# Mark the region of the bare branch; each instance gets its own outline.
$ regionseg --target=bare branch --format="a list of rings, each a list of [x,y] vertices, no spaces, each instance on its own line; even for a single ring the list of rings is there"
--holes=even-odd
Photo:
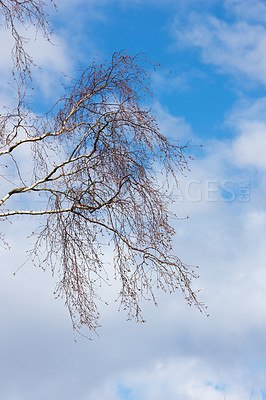
[[[46,13],[47,2],[40,0],[0,0],[0,13],[4,19],[4,23],[6,28],[10,29],[15,43],[12,52],[12,56],[14,65],[13,74],[17,71],[19,74],[20,79],[22,83],[31,77],[31,66],[34,65],[34,61],[25,49],[25,46],[27,39],[23,37],[18,28],[20,24],[25,30],[30,26],[34,26],[37,31],[41,31],[42,35],[49,41],[51,32],[49,25],[47,11]],[[54,6],[56,5],[53,0],[48,1]]]
[[[195,269],[185,264],[173,254],[172,241],[175,233],[169,222],[172,215],[168,207],[171,198],[168,187],[173,184],[178,184],[178,174],[188,168],[188,158],[186,154],[189,144],[181,145],[170,140],[160,132],[157,122],[150,109],[143,108],[142,104],[151,94],[148,69],[154,66],[141,55],[133,57],[124,52],[114,54],[109,62],[101,63],[94,61],[81,75],[58,101],[51,111],[41,118],[34,117],[21,102],[17,110],[0,119],[2,131],[0,156],[6,164],[5,177],[10,170],[17,178],[14,186],[9,189],[0,202],[0,219],[10,219],[16,216],[39,216],[40,225],[35,234],[36,242],[31,254],[34,263],[45,269],[50,266],[52,272],[59,271],[56,295],[64,298],[75,330],[85,326],[94,331],[99,325],[99,316],[97,305],[101,298],[98,290],[100,282],[109,282],[103,247],[110,243],[113,251],[113,274],[120,282],[121,288],[118,295],[122,308],[127,310],[128,316],[142,322],[141,300],[152,299],[157,305],[155,293],[157,289],[170,292],[178,290],[182,293],[189,305],[193,304],[201,311],[206,310],[191,287],[192,282],[197,276]],[[45,204],[38,209],[29,200],[22,204],[23,210],[13,209],[11,198],[18,194],[29,197],[36,192],[44,195]],[[24,160],[19,156],[24,148],[30,155],[31,180],[25,172]],[[159,179],[162,170],[164,183]]]

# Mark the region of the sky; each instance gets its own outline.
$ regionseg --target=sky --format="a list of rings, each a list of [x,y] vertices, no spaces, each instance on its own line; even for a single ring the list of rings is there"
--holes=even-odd
[[[156,100],[150,104],[165,136],[204,147],[191,148],[195,158],[190,163],[190,172],[180,176],[179,191],[173,194],[176,200],[172,208],[181,219],[173,222],[176,232],[174,247],[176,254],[186,263],[199,266],[199,276],[194,288],[201,288],[200,299],[208,305],[209,317],[188,306],[180,294],[158,294],[158,308],[149,303],[143,304],[146,323],[138,324],[126,320],[126,315],[117,311],[117,304],[111,301],[108,307],[101,305],[101,327],[91,341],[79,336],[74,342],[70,319],[62,301],[53,299],[54,278],[28,263],[14,275],[29,246],[26,237],[31,231],[34,221],[20,218],[2,227],[11,245],[11,251],[1,250],[0,278],[0,398],[4,400],[162,400],[257,400],[266,398],[266,211],[265,206],[266,184],[266,2],[258,0],[94,0],[58,0],[58,12],[49,7],[51,25],[53,29],[52,43],[48,43],[29,27],[27,48],[40,68],[33,69],[33,85],[32,108],[36,113],[48,109],[63,92],[64,75],[75,76],[96,57],[103,60],[116,51],[125,49],[132,55],[143,52],[149,58],[162,64],[162,68],[152,74],[151,81]],[[2,54],[0,62],[0,109],[12,101],[11,88],[7,83],[12,63],[9,56],[12,45],[9,32],[1,28],[0,37]]]

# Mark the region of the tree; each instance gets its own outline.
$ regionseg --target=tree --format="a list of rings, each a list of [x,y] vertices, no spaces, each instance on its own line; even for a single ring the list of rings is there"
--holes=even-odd
[[[188,303],[196,305],[202,312],[204,306],[198,299],[190,284],[196,276],[194,269],[184,263],[172,252],[172,242],[174,231],[169,222],[172,215],[168,208],[170,197],[167,184],[172,178],[177,186],[177,173],[188,167],[186,152],[188,145],[181,146],[169,140],[161,133],[152,111],[142,105],[151,95],[149,70],[152,64],[143,55],[131,56],[123,51],[112,55],[111,60],[101,63],[96,60],[75,79],[48,113],[40,117],[31,112],[21,95],[15,110],[0,116],[1,144],[0,154],[5,170],[2,176],[7,176],[7,171],[11,169],[16,176],[13,186],[0,201],[0,220],[11,220],[15,216],[40,216],[39,226],[35,233],[35,244],[30,254],[34,263],[45,269],[49,266],[54,274],[58,271],[58,281],[55,292],[56,296],[63,297],[68,308],[74,328],[79,330],[84,325],[94,330],[99,326],[99,314],[96,303],[100,300],[98,289],[101,282],[106,282],[110,273],[105,266],[102,247],[111,244],[113,255],[113,271],[121,286],[118,295],[122,307],[128,311],[128,317],[143,321],[140,304],[143,299],[152,299],[156,305],[154,288],[172,292],[180,288]],[[12,199],[19,195],[25,196],[37,193],[45,195],[46,202],[43,208],[37,208],[29,201],[25,202],[25,209],[12,209]],[[31,155],[32,167],[32,179],[25,174],[18,154],[24,149]],[[29,1],[21,3],[38,6],[38,2]],[[159,173],[163,173],[163,183]]]

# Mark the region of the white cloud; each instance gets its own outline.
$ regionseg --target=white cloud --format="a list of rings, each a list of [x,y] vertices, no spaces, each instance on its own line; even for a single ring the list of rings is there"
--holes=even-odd
[[[147,368],[141,368],[137,370],[130,370],[115,379],[110,379],[105,382],[102,387],[90,392],[85,400],[95,400],[107,398],[114,400],[125,399],[123,398],[150,400],[160,400],[163,398],[170,400],[182,399],[191,400],[199,399],[210,400],[223,400],[227,398],[234,400],[241,400],[244,398],[249,398],[252,390],[244,381],[239,382],[239,376],[238,371],[231,371],[232,375],[228,378],[221,369],[215,369],[210,365],[194,357],[180,357],[172,358],[164,361],[158,362]],[[253,400],[261,399],[261,393],[253,388]],[[234,389],[235,383],[243,385]]]
[[[170,296],[158,294],[159,307],[155,308],[149,303],[144,305],[144,313],[147,323],[143,325],[125,322],[125,315],[117,312],[117,304],[111,303],[102,314],[103,328],[99,330],[100,338],[90,343],[81,339],[74,345],[67,312],[62,303],[52,299],[53,281],[45,274],[29,265],[20,271],[15,278],[11,275],[19,261],[23,259],[24,237],[31,229],[31,223],[27,222],[25,232],[25,220],[21,219],[8,227],[14,247],[13,253],[2,254],[1,275],[1,314],[5,322],[0,333],[1,342],[6,344],[1,356],[3,372],[0,393],[2,399],[9,400],[7,393],[16,395],[23,394],[28,400],[39,399],[80,399],[97,400],[103,398],[121,400],[123,390],[131,389],[132,397],[151,400],[184,398],[188,400],[200,399],[223,400],[225,394],[228,399],[238,400],[249,397],[251,390],[255,388],[253,400],[260,399],[259,389],[263,389],[264,379],[266,314],[265,303],[266,282],[265,269],[266,214],[264,209],[265,189],[262,184],[253,188],[248,202],[242,202],[237,198],[229,203],[219,200],[211,203],[204,198],[198,202],[185,201],[175,203],[176,214],[190,214],[191,220],[175,222],[177,233],[175,241],[175,252],[187,263],[200,265],[200,279],[194,286],[203,288],[200,298],[208,304],[211,316],[207,318],[194,309],[189,309],[180,294]],[[181,186],[189,179],[197,179],[204,183],[209,179],[239,179],[238,172],[227,168],[231,155],[225,143],[217,141],[207,145],[204,151],[205,156],[192,164],[192,172],[182,181]],[[172,117],[161,108],[159,120],[167,130],[185,132],[185,136],[193,135],[190,125],[181,118]],[[255,105],[250,114],[255,114]]]
[[[193,83],[195,79],[203,78],[204,76],[203,72],[195,68],[193,68],[188,71],[182,71],[173,73],[172,71],[161,71],[159,70],[152,75],[152,86],[155,90],[156,94],[163,92],[163,94],[176,92],[177,91],[182,93],[192,89],[193,87]]]
[[[232,143],[232,162],[241,167],[254,167],[265,172],[266,166],[266,159],[265,155],[266,151],[266,118],[265,114],[266,98],[261,98],[254,101],[241,101],[237,103],[231,112],[227,122],[229,126],[235,130],[237,134]]]
[[[235,159],[236,164],[241,167],[246,166],[251,166],[266,170],[266,123],[261,122],[257,123],[247,122],[246,124],[242,124],[241,135],[233,141],[233,155]]]
[[[232,74],[238,77],[246,77],[257,83],[261,83],[266,84],[266,28],[262,25],[254,25],[242,20],[231,23],[226,22],[210,15],[206,15],[192,14],[190,18],[189,23],[183,26],[177,21],[173,28],[175,36],[179,45],[196,47],[200,50],[203,62],[217,66],[220,72]]]
[[[224,3],[226,9],[228,13],[237,15],[237,17],[245,20],[252,21],[256,21],[265,22],[266,20],[266,7],[265,2],[264,2],[260,0],[252,0],[252,2],[248,0],[225,0]]]
[[[185,145],[187,141],[194,140],[195,136],[189,124],[185,119],[185,118],[181,116],[179,117],[171,115],[166,108],[162,107],[160,103],[155,103],[153,106],[153,111],[159,123],[160,128],[163,134],[167,136],[172,139],[179,140],[181,145]],[[200,143],[193,143],[194,145]]]

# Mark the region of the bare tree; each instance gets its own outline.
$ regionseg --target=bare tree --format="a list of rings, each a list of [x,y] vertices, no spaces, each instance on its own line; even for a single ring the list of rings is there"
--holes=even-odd
[[[74,329],[79,330],[83,325],[94,331],[99,325],[99,315],[97,304],[100,299],[99,284],[108,280],[110,272],[105,263],[104,250],[106,244],[112,244],[114,275],[120,283],[119,297],[122,307],[128,311],[128,317],[143,321],[140,304],[143,299],[152,299],[156,305],[155,289],[173,292],[180,289],[189,305],[193,304],[202,311],[205,307],[198,300],[191,286],[192,279],[197,277],[195,271],[173,254],[172,243],[174,231],[168,220],[173,216],[169,210],[169,184],[171,180],[177,185],[177,173],[187,168],[186,145],[182,146],[169,140],[161,133],[155,118],[150,109],[144,108],[143,103],[151,96],[149,72],[151,65],[142,55],[132,57],[125,52],[114,53],[111,60],[101,63],[96,60],[65,90],[65,94],[45,116],[38,117],[32,113],[21,96],[15,110],[0,116],[0,156],[3,160],[1,178],[6,179],[9,169],[17,177],[12,182],[13,187],[7,190],[0,201],[0,220],[11,220],[15,216],[39,216],[39,226],[35,233],[35,244],[30,254],[34,263],[45,269],[49,266],[58,277],[55,294],[64,299],[70,313]],[[24,209],[13,208],[12,199],[18,195],[25,196],[37,193],[45,195],[46,202],[43,208],[38,208],[30,201],[25,202]],[[32,164],[31,178],[26,174],[20,154],[29,153]],[[32,1],[16,2],[0,2],[1,6],[17,3],[31,12],[36,3]],[[18,52],[18,65],[29,62]],[[40,17],[39,24],[43,28],[42,7],[36,14]]]

